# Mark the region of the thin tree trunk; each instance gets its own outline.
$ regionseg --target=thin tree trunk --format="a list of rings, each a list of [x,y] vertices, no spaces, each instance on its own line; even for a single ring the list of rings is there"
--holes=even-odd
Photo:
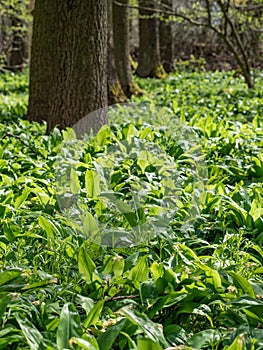
[[[118,76],[115,61],[114,49],[113,38],[113,31],[112,27],[113,23],[112,12],[112,0],[108,0],[108,46],[107,67],[107,71],[108,79],[107,83],[108,87],[108,104],[110,105],[118,103],[121,103],[126,101],[126,97],[122,89]]]
[[[24,67],[24,64],[26,60],[25,53],[26,55],[26,46],[25,39],[20,28],[24,27],[23,26],[22,20],[15,17],[17,16],[13,15],[12,14],[11,25],[13,28],[13,36],[11,45],[11,49],[8,62],[9,67],[8,68],[14,72],[22,71]]]
[[[139,36],[140,40],[139,47],[139,60],[138,64],[137,73],[140,77],[156,77],[160,78],[164,77],[165,73],[163,68],[161,64],[160,52],[159,33],[159,20],[155,15],[155,11],[157,8],[157,1],[154,2],[150,0],[139,0],[139,17],[140,15],[139,24]],[[144,8],[152,8],[152,10],[147,10]]]
[[[30,84],[28,116],[29,120],[47,121],[47,132],[57,125],[61,128],[73,126],[81,119],[93,112],[107,105],[107,73],[106,66],[107,44],[107,15],[106,0],[67,1],[63,0],[36,0],[35,4],[34,15],[30,73]],[[107,122],[105,113],[97,113],[95,118],[86,119],[87,131],[91,129],[95,132]]]
[[[164,15],[162,20],[160,22],[160,46],[161,62],[164,68],[167,73],[174,71],[174,36],[173,38],[174,32],[174,23],[170,20],[169,22],[169,17],[168,15]],[[164,12],[168,12],[172,13],[174,10],[173,0],[161,0],[161,4],[164,11]]]
[[[123,90],[126,96],[130,97],[133,94],[141,94],[142,90],[138,86],[133,79],[131,68],[130,60],[129,33],[129,7],[128,9],[129,0],[118,0],[118,3],[113,2],[113,29],[114,43],[115,61],[119,79]]]

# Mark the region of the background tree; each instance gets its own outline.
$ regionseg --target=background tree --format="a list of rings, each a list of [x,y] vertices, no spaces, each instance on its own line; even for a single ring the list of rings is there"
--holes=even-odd
[[[139,65],[137,71],[140,76],[148,76],[147,68],[150,66],[150,55],[145,52],[151,52],[151,46],[146,44],[149,37],[153,38],[156,32],[152,31],[152,35],[146,35],[151,25],[143,27],[144,20],[156,17],[170,16],[175,23],[176,32],[174,37],[176,48],[176,58],[191,59],[188,63],[194,62],[198,62],[198,58],[204,58],[205,65],[209,60],[211,69],[236,69],[244,78],[249,88],[254,88],[254,83],[251,74],[251,67],[255,67],[259,68],[263,66],[262,58],[263,46],[263,32],[262,28],[263,20],[262,14],[263,4],[263,0],[182,0],[179,2],[174,2],[175,9],[172,11],[162,5],[157,7],[157,0],[139,0],[140,22],[140,41],[142,45],[139,50]],[[134,9],[138,9],[138,5],[134,3],[129,6]],[[159,57],[153,54],[151,57]],[[142,61],[147,63],[142,65]],[[151,43],[155,42],[151,39]]]
[[[160,46],[161,62],[164,68],[167,73],[174,71],[174,61],[175,57],[174,46],[174,24],[172,19],[169,19],[169,15],[165,14],[161,17],[159,30],[160,34]],[[161,0],[162,9],[169,12],[174,12],[174,0]]]
[[[12,70],[14,72],[23,70],[24,67],[28,65],[29,49],[29,37],[31,18],[29,15],[29,0],[2,0],[0,6],[0,62],[4,69]]]
[[[156,14],[158,9],[158,5],[157,0],[139,0],[139,57],[137,70],[137,74],[141,77],[155,77],[162,78],[165,73],[162,65],[161,64],[160,50],[159,33],[159,20]]]
[[[11,20],[11,24],[13,28],[14,28],[12,40],[9,57],[9,68],[15,72],[18,71],[22,71],[27,57],[26,43],[22,31],[23,23],[19,18],[14,15],[13,15]]]
[[[50,131],[56,124],[61,128],[72,126],[83,117],[96,110],[107,105],[107,71],[106,66],[107,44],[107,6],[107,0],[68,1],[62,0],[36,0],[34,12],[33,31],[31,55],[28,117],[30,121],[35,120],[39,122],[47,120],[47,130]],[[98,114],[98,118],[90,120],[89,127],[96,131],[107,121],[105,114]]]
[[[107,66],[107,70],[108,82],[107,80],[108,88],[108,103],[109,105],[117,103],[121,103],[126,101],[126,97],[122,89],[118,76],[116,67],[114,50],[113,35],[113,29],[112,6],[112,0],[108,0],[108,43]]]
[[[134,80],[132,74],[130,59],[129,31],[129,0],[119,0],[117,1],[113,0],[113,27],[114,45],[115,59],[118,76],[123,90],[126,96],[130,97],[133,94],[141,94],[142,91]]]

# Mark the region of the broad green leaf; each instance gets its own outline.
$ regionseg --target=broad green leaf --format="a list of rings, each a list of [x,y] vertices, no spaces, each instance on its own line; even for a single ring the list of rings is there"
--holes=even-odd
[[[111,131],[109,127],[109,126],[106,125],[102,127],[96,135],[94,139],[96,145],[101,146],[106,145],[108,142],[109,136],[111,135]]]
[[[2,324],[2,319],[6,310],[7,306],[11,299],[11,295],[5,294],[3,295],[1,295],[0,302],[0,321]]]
[[[43,287],[51,284],[55,284],[57,281],[56,277],[51,279],[41,281],[28,284],[24,287],[21,289],[25,290],[36,289],[40,289],[40,287]]]
[[[72,238],[74,237],[71,236],[67,237],[64,241],[66,244],[66,252],[69,258],[74,258],[76,253],[76,250],[73,243],[72,242]]]
[[[263,307],[263,301],[262,301],[258,299],[253,298],[247,295],[246,295],[231,301],[231,304],[239,304],[245,306],[243,307],[252,306],[258,306]]]
[[[186,313],[187,314],[193,314],[200,315],[206,317],[209,322],[211,327],[214,327],[212,317],[210,316],[211,312],[211,310],[209,306],[208,305],[195,302],[185,302],[185,304],[184,304],[178,309],[177,314],[178,315]]]
[[[254,312],[251,311],[257,309],[256,307],[252,307],[254,308],[247,309],[245,308],[243,309],[244,313],[248,316],[249,324],[252,326],[257,327],[257,325],[261,323],[263,319],[262,316],[262,307],[258,308],[258,314]]]
[[[81,325],[79,315],[76,310],[73,304],[69,303],[65,303],[63,307],[61,312],[58,326],[57,331],[57,339],[56,341],[58,349],[61,350],[68,349],[69,347],[69,340],[73,337],[78,337],[81,333]]]
[[[14,205],[15,209],[17,209],[21,207],[23,203],[27,200],[29,193],[30,195],[31,189],[29,188],[25,188],[20,196],[16,198]]]
[[[233,271],[227,271],[227,272],[233,279],[233,281],[235,285],[237,288],[241,288],[245,294],[249,295],[250,297],[255,298],[255,294],[252,286],[247,279],[246,279],[237,273]]]
[[[42,216],[39,216],[38,219],[39,226],[46,232],[48,238],[54,241],[57,230],[55,226],[52,222],[52,221]]]
[[[153,140],[154,136],[154,132],[152,128],[150,127],[147,127],[143,128],[141,131],[140,129],[139,135],[140,139],[149,139]]]
[[[76,140],[76,134],[74,130],[75,129],[69,128],[65,128],[67,129],[62,131],[62,135],[64,140],[64,142],[69,142],[73,140]]]
[[[0,349],[4,349],[5,350],[10,349],[11,344],[12,345],[15,346],[15,344],[20,344],[24,342],[23,336],[16,334],[14,335],[9,335],[5,338],[0,338]],[[52,349],[47,349],[50,350]],[[39,350],[41,350],[40,348]],[[46,348],[45,350],[47,350]]]
[[[261,207],[261,203],[258,203],[258,200],[254,199],[251,205],[251,209],[250,209],[249,213],[253,218],[254,222],[255,221],[259,218],[262,217],[263,213],[263,208]]]
[[[187,297],[187,294],[182,292],[174,292],[167,295],[156,299],[156,300],[150,308],[148,314],[150,318],[154,317],[154,315],[164,308],[169,308],[175,305],[181,303],[179,302]]]
[[[185,253],[186,256],[187,254],[187,257],[192,259],[198,262],[199,260],[198,256],[196,254],[192,249],[188,247],[184,244],[179,243],[178,246],[179,249],[178,250],[179,254],[182,254],[181,251]]]
[[[204,264],[203,264],[196,262],[196,265],[205,272],[207,278],[207,282],[210,283],[214,287],[216,291],[222,292],[223,289],[220,275],[219,274],[217,271]]]
[[[227,349],[228,350],[244,350],[245,346],[245,343],[244,334],[241,334],[237,336],[232,343]]]
[[[158,297],[158,290],[154,281],[148,280],[149,281],[145,281],[140,284],[140,295],[143,305],[147,305],[147,300],[149,299],[153,299]]]
[[[71,168],[70,173],[70,190],[72,194],[78,194],[81,188],[80,182],[79,179],[77,172],[74,168]]]
[[[164,273],[164,269],[163,264],[161,264],[156,261],[154,261],[151,266],[150,269],[154,279],[156,281],[161,277],[162,277]]]
[[[140,327],[143,330],[146,337],[159,344],[164,347],[168,347],[168,344],[165,339],[161,329],[160,326],[149,319],[145,316],[137,312],[132,310],[127,307],[126,307],[122,309],[122,311],[127,318],[133,323]]]
[[[252,248],[258,252],[262,260],[263,260],[263,250],[257,245],[252,243],[251,248]]]
[[[133,136],[137,134],[137,129],[136,129],[134,124],[133,123],[129,123],[124,129],[123,127],[123,132],[127,140],[130,140],[132,136]]]
[[[96,267],[95,263],[93,261],[90,257],[87,250],[87,244],[84,242],[80,249],[80,251],[78,257],[78,263],[79,271],[84,277],[88,282],[91,282],[93,273],[95,271]]]
[[[141,170],[143,174],[145,173],[145,169],[151,164],[150,161],[149,156],[149,152],[148,152],[144,150],[142,151],[138,154],[137,163],[141,169]]]
[[[137,344],[138,350],[163,350],[163,348],[156,342],[150,339],[144,338],[140,338],[137,340]]]
[[[135,266],[131,268],[129,275],[129,279],[135,282],[142,282],[147,280],[149,275],[149,272],[147,260],[147,256],[144,256],[139,258]]]
[[[70,339],[70,344],[75,344],[79,346],[81,350],[99,350],[99,347],[95,338],[94,337],[90,337],[90,339],[85,339],[73,337],[73,338]]]
[[[213,329],[206,329],[208,330],[201,331],[193,335],[187,342],[187,344],[195,349],[200,349],[209,348],[209,347],[215,338],[216,334],[216,331]]]
[[[112,256],[114,257],[110,257],[103,271],[103,273],[107,274],[111,274],[113,273],[115,277],[118,277],[122,275],[123,273],[124,268],[125,264],[125,260],[120,256]]]
[[[128,343],[129,350],[138,350],[138,348],[136,344],[128,334],[122,331],[121,330],[120,334],[123,335],[126,339],[127,337]]]
[[[86,320],[84,322],[84,327],[87,328],[91,325],[95,325],[98,320],[101,313],[103,309],[104,304],[104,300],[99,300],[95,305],[90,311],[88,315],[87,316]]]
[[[25,317],[17,313],[16,312],[15,316],[18,323],[30,348],[32,350],[40,350],[40,349],[44,350],[44,348],[43,343],[44,339],[42,335],[33,324],[32,322],[31,322]]]
[[[96,198],[100,195],[101,191],[100,186],[100,177],[98,173],[91,169],[92,170],[87,170],[85,174],[85,186],[87,194],[90,198]]]
[[[83,232],[88,239],[96,239],[96,235],[98,231],[98,225],[94,217],[87,211],[86,212],[83,216],[82,214],[81,218],[84,232]]]
[[[124,327],[126,323],[127,319],[123,319],[116,324],[108,328],[103,334],[99,336],[97,340],[99,347],[100,350],[111,350],[112,346],[114,343],[116,339]]]
[[[0,286],[1,286],[9,282],[14,280],[22,275],[22,269],[8,269],[10,270],[1,271],[0,274]]]
[[[45,190],[41,189],[41,187],[34,183],[32,184],[35,187],[31,189],[31,192],[35,194],[38,198],[41,204],[45,205],[49,202],[50,198],[50,196]]]

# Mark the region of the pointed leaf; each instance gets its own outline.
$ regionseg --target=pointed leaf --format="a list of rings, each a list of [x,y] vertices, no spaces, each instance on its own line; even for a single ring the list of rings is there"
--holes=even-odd
[[[27,200],[27,198],[31,191],[31,189],[27,188],[26,188],[19,197],[16,198],[14,206],[16,210],[17,209]]]
[[[76,310],[73,304],[69,303],[66,303],[63,307],[61,312],[58,326],[57,331],[57,345],[59,350],[69,349],[69,340],[73,337],[79,337],[81,330],[81,325],[79,315]]]
[[[99,300],[91,310],[87,316],[87,317],[84,323],[84,327],[87,328],[91,325],[95,325],[98,320],[104,305],[104,300]]]
[[[81,187],[78,175],[75,169],[73,168],[71,168],[70,173],[70,189],[72,194],[76,194],[80,192]]]
[[[96,266],[92,259],[90,257],[87,251],[87,246],[85,243],[81,246],[78,258],[78,262],[79,272],[84,275],[85,279],[89,282],[93,281],[92,280],[92,275],[96,268]]]
[[[23,317],[17,313],[15,316],[18,323],[22,331],[31,350],[37,350],[42,349],[44,350],[43,345],[43,343],[41,348],[41,342],[42,344],[44,339],[42,335],[32,323],[25,317]]]
[[[138,350],[161,350],[163,349],[158,343],[151,340],[152,339],[143,338],[139,338],[137,341],[137,346]]]
[[[245,278],[233,271],[229,271],[227,272],[233,279],[233,281],[235,285],[237,288],[241,288],[245,294],[249,295],[250,297],[255,298],[255,294],[252,286],[249,282],[249,281],[245,279]]]
[[[127,320],[126,319],[122,319],[121,321],[114,325],[108,328],[97,340],[99,347],[100,350],[111,350],[112,346],[114,343],[117,337],[120,333],[123,328],[124,327]]]
[[[100,177],[98,173],[93,170],[87,170],[85,174],[85,186],[87,194],[90,198],[97,198],[101,192],[100,185]]]

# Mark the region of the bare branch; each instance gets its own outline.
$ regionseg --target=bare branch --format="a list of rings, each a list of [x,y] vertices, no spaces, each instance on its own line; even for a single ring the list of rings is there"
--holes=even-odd
[[[217,4],[218,3],[223,14],[225,19],[226,19],[229,24],[231,28],[237,44],[243,57],[246,67],[247,72],[249,72],[249,67],[247,59],[247,56],[241,40],[236,28],[233,22],[230,18],[226,10],[222,1],[223,0],[217,0]],[[225,36],[227,36],[226,34]]]
[[[249,88],[253,88],[253,84],[251,80],[250,73],[250,69],[247,55],[239,34],[232,19],[229,16],[229,10],[231,5],[231,1],[229,0],[225,3],[221,0],[215,0],[219,7],[224,20],[223,27],[223,32],[220,28],[213,24],[212,17],[212,11],[209,0],[205,0],[206,2],[206,13],[208,17],[206,21],[202,21],[202,19],[196,20],[184,13],[176,11],[172,11],[166,8],[165,4],[162,4],[158,9],[154,10],[155,14],[164,15],[169,15],[170,17],[179,18],[193,25],[198,27],[207,28],[215,32],[224,42],[228,48],[235,58],[242,71],[244,77]],[[233,39],[227,34],[227,29],[228,24],[232,31],[233,35]],[[148,6],[146,7],[142,7],[142,9],[148,11],[152,11],[152,7]],[[113,0],[114,3],[119,6],[126,6],[116,0]],[[139,6],[133,5],[128,5],[128,7],[139,10]]]
[[[16,139],[22,144],[26,147],[31,150],[31,152],[37,156],[39,155],[31,145],[30,145],[19,136],[15,134],[8,132],[4,132],[2,136],[2,138],[11,137]]]
[[[173,11],[164,11],[160,9],[155,9],[155,13],[163,15],[170,15],[171,17],[175,17],[180,18],[196,26],[210,28],[210,27],[208,24],[197,21],[196,21],[185,15],[184,14]],[[114,4],[115,4],[118,6],[127,6],[130,8],[139,10],[139,7],[135,5],[125,5],[117,1],[118,0],[113,0]],[[146,11],[150,11],[154,10],[150,7],[142,7],[140,8]]]
[[[108,299],[105,300],[105,302],[109,302],[122,300],[129,299],[134,299],[139,298],[139,295],[128,295],[124,296],[118,296],[112,297]]]
[[[250,12],[259,10],[263,9],[263,5],[249,5],[251,6],[247,5],[249,6],[239,5],[234,5],[234,8],[240,10]]]
[[[206,7],[208,15],[208,25],[211,26],[212,26],[212,22],[211,11],[209,0],[206,0]]]

